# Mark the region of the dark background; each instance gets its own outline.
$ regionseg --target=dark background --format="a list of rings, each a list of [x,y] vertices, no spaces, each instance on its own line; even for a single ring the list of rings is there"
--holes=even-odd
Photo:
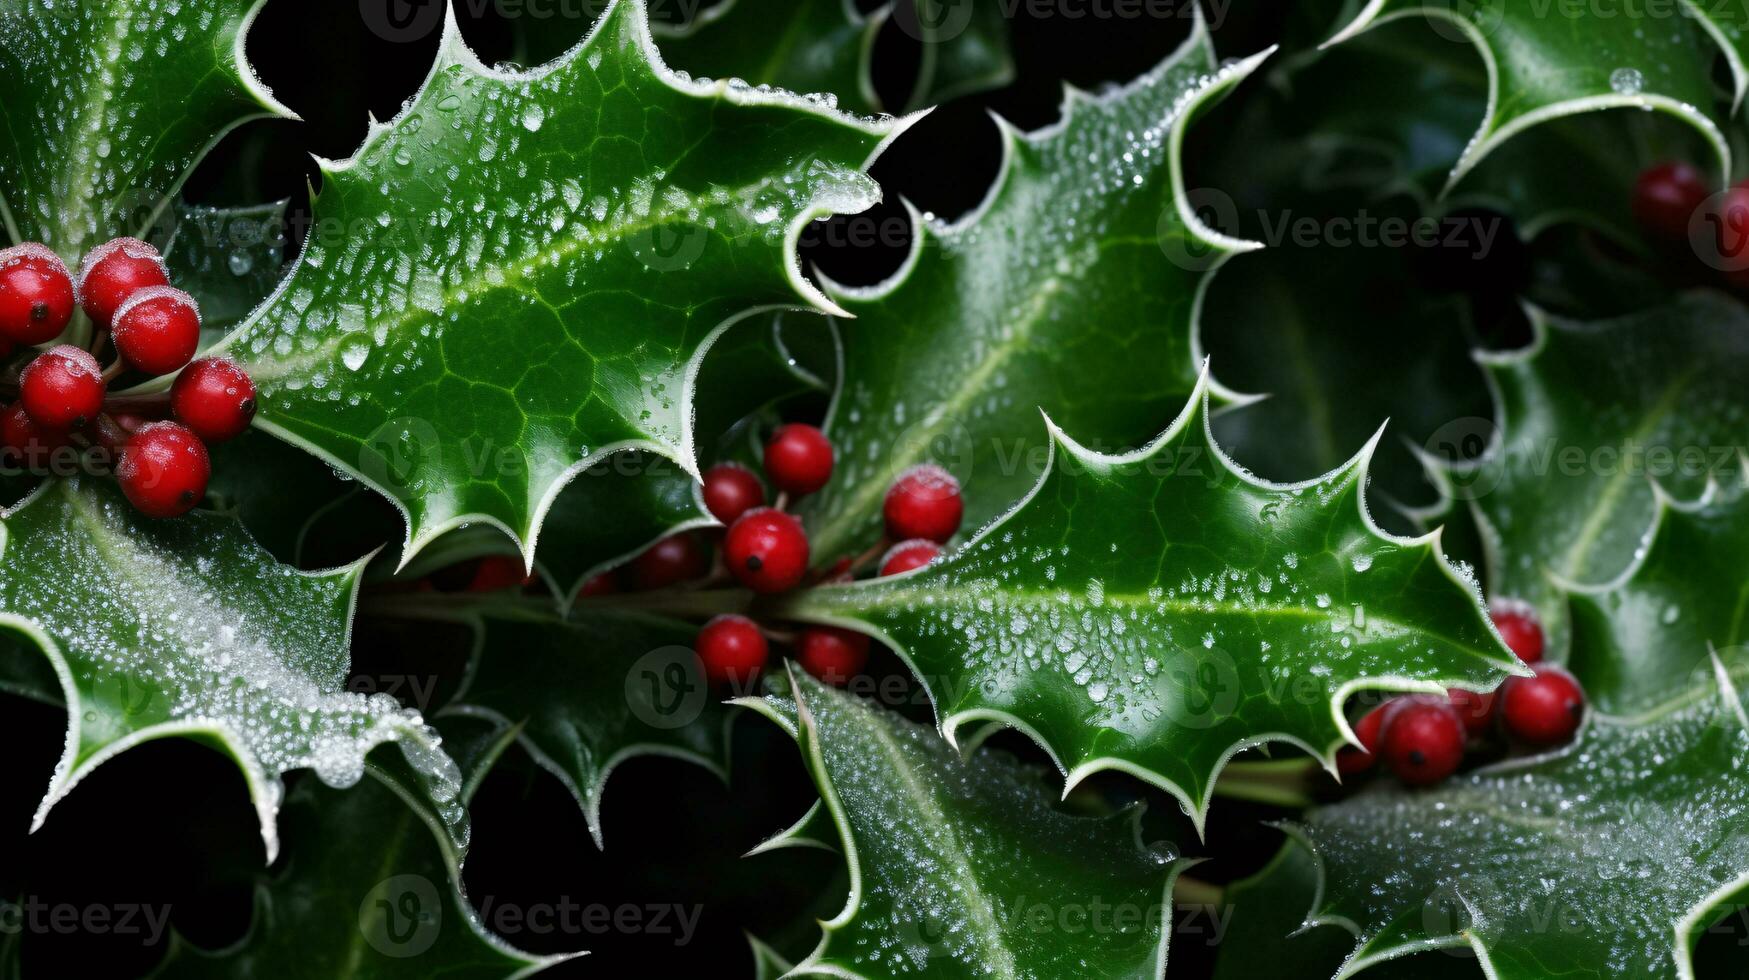
[[[655,758],[636,759],[615,772],[602,808],[607,851],[596,851],[578,808],[560,785],[514,749],[487,780],[473,809],[474,844],[466,869],[466,887],[476,903],[704,904],[699,934],[682,946],[671,935],[509,934],[507,940],[534,953],[590,949],[593,954],[553,971],[556,976],[750,976],[744,932],[794,942],[811,916],[830,916],[841,903],[837,855],[806,849],[744,861],[738,856],[800,815],[816,796],[792,744],[767,723],[744,718],[736,733],[733,780],[727,785],[690,764]],[[24,833],[60,749],[65,716],[57,709],[0,695],[0,717],[8,743],[0,789],[0,897],[28,895],[48,904],[170,904],[173,928],[201,947],[221,947],[243,936],[251,920],[251,889],[264,864],[255,821],[236,767],[213,751],[179,740],[144,745],[105,765],[59,805],[41,833]],[[310,155],[344,159],[363,138],[369,114],[388,120],[419,86],[434,56],[437,36],[398,44],[373,35],[357,0],[271,0],[252,31],[247,50],[264,82],[304,120],[252,123],[226,138],[192,176],[186,196],[204,204],[246,204],[288,196],[307,214],[307,186],[320,180]],[[1028,130],[1056,120],[1063,81],[1089,89],[1127,80],[1158,63],[1184,39],[1188,20],[1033,17],[1023,2],[1009,24],[1018,77],[1007,88],[954,100],[918,124],[873,167],[888,199],[872,216],[883,227],[906,227],[900,196],[947,218],[961,213],[982,198],[1000,160],[992,110]],[[1198,845],[1170,798],[1115,775],[1083,791],[1109,801],[1150,800],[1150,834],[1221,859],[1197,872],[1218,882],[1254,872],[1275,851],[1280,836],[1257,821],[1281,814],[1249,804],[1217,803],[1207,842]],[[164,951],[129,936],[29,933],[19,937],[25,976],[132,976],[151,969]],[[904,236],[869,247],[846,247],[821,233],[803,255],[846,283],[874,282],[895,268],[905,250]],[[1289,2],[1234,3],[1214,29],[1223,55],[1247,55],[1278,37]],[[465,35],[486,63],[513,59],[518,31],[489,4],[463,4]],[[876,83],[890,104],[901,104],[917,52],[891,23],[877,44]],[[460,638],[391,636],[362,623],[355,640],[362,661],[386,647],[455,652]],[[1174,938],[1173,976],[1205,976],[1214,955],[1202,935],[1187,931]],[[1192,158],[1203,140],[1220,138],[1223,109],[1193,135]],[[539,30],[584,36],[586,21],[543,20]],[[1044,761],[1023,738],[999,736],[999,745]],[[891,658],[876,662],[876,671],[903,673]],[[1484,278],[1510,284],[1514,275],[1496,270]]]

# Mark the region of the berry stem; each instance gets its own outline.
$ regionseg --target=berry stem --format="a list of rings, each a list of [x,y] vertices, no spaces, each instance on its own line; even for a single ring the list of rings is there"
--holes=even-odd
[[[106,409],[113,411],[120,410],[141,414],[166,413],[170,406],[170,393],[166,391],[153,393],[133,395],[127,394],[109,396],[105,402]]]
[[[572,609],[623,609],[659,613],[687,619],[707,619],[724,613],[744,613],[752,603],[753,593],[743,589],[666,589],[640,593],[619,593],[603,596],[578,598],[573,604]]]
[[[890,541],[884,534],[873,546],[853,559],[849,571],[854,576],[879,559],[892,546]]]
[[[105,368],[102,374],[102,380],[106,385],[112,382],[122,373],[125,368],[125,360],[118,355],[114,361]]]

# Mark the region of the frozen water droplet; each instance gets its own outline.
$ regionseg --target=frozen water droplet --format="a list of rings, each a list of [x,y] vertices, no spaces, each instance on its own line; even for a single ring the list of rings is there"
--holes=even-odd
[[[1644,84],[1644,79],[1642,74],[1639,70],[1627,67],[1615,69],[1611,74],[1609,80],[1612,90],[1618,94],[1627,95],[1636,95],[1640,93]]]

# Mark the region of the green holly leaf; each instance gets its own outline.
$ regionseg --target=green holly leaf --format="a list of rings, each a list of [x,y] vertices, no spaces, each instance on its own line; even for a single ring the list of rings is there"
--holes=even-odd
[[[1714,489],[1693,503],[1680,503],[1660,494],[1656,517],[1635,564],[1616,581],[1599,586],[1578,586],[1569,591],[1573,617],[1573,643],[1569,666],[1582,678],[1589,700],[1602,710],[1614,713],[1642,712],[1691,688],[1697,676],[1712,670],[1708,651],[1729,652],[1733,660],[1743,659],[1742,646],[1749,641],[1749,568],[1744,559],[1749,547],[1749,462],[1744,462],[1740,477],[1729,490]]]
[[[939,104],[951,98],[1008,84],[1014,72],[1003,8],[998,3],[941,5],[934,0],[923,0],[922,18],[912,0],[884,5],[864,14],[854,0],[727,0],[704,9],[687,24],[652,23],[652,32],[663,55],[674,67],[696,76],[739,79],[752,84],[833,96],[840,108],[868,115],[889,109],[874,89],[871,64],[877,37],[895,17],[898,29],[919,46],[916,75],[905,102],[909,110]],[[524,46],[521,59],[537,65],[562,55],[575,36],[526,16],[518,20]]]
[[[1749,406],[1740,395],[1749,380],[1749,316],[1739,304],[1716,294],[1696,293],[1647,312],[1587,325],[1535,314],[1533,343],[1523,351],[1477,355],[1496,389],[1498,432],[1482,419],[1464,437],[1490,446],[1480,461],[1448,472],[1449,493],[1468,502],[1482,528],[1492,593],[1531,601],[1542,617],[1557,651],[1565,647],[1566,600],[1555,581],[1596,584],[1613,580],[1629,567],[1657,508],[1654,479],[1677,499],[1696,500],[1711,480],[1738,480],[1738,455],[1749,442]]]
[[[1710,919],[1709,910],[1749,881],[1749,732],[1740,695],[1721,668],[1712,684],[1635,719],[1594,715],[1573,746],[1554,754],[1502,763],[1420,792],[1382,786],[1313,813],[1295,833],[1317,856],[1323,883],[1313,913],[1317,922],[1343,924],[1360,938],[1337,977],[1416,950],[1469,945],[1492,978],[1691,978],[1690,948]]]
[[[1035,413],[1042,407],[1064,425],[1107,447],[1135,446],[1155,433],[1197,381],[1193,317],[1207,270],[1252,245],[1213,233],[1196,218],[1184,195],[1179,167],[1180,144],[1192,118],[1254,70],[1262,55],[1221,68],[1200,18],[1189,41],[1158,67],[1118,90],[1096,97],[1068,89],[1059,124],[1025,135],[1002,122],[1003,163],[988,198],[972,213],[951,226],[913,213],[913,251],[897,275],[866,291],[826,284],[834,299],[857,318],[838,324],[843,346],[841,384],[825,423],[837,451],[837,464],[826,488],[802,502],[817,559],[862,551],[878,537],[882,498],[895,477],[913,464],[934,460],[961,478],[969,528],[1000,514],[1032,486],[1047,450]]]
[[[1222,904],[1203,910],[1205,917],[1229,913],[1224,935],[1217,933],[1220,947],[1213,980],[1255,980],[1280,974],[1284,962],[1294,963],[1294,976],[1317,977],[1335,976],[1353,942],[1341,930],[1310,928],[1304,921],[1306,910],[1316,901],[1319,878],[1316,860],[1304,847],[1290,839],[1262,871],[1227,887]],[[1440,950],[1409,956],[1369,968],[1367,980],[1478,980],[1482,975],[1475,959],[1464,951]]]
[[[186,174],[223,134],[250,119],[272,116],[294,118],[261,84],[244,58],[244,39],[264,0],[55,0],[7,4],[0,12],[0,119],[0,191],[7,231],[15,241],[42,241],[74,265],[88,248],[121,234],[143,237],[171,204]]]
[[[1488,74],[1488,104],[1480,126],[1451,171],[1448,186],[1455,183],[1511,137],[1541,123],[1576,114],[1614,108],[1637,108],[1669,114],[1693,126],[1712,147],[1723,173],[1731,173],[1730,152],[1719,126],[1709,112],[1714,100],[1710,70],[1720,51],[1716,39],[1685,15],[1661,19],[1658,30],[1647,30],[1642,18],[1614,16],[1582,5],[1533,6],[1500,0],[1370,0],[1353,20],[1326,43],[1338,44],[1380,24],[1419,16],[1451,43],[1474,45]]]
[[[830,93],[841,108],[867,115],[882,111],[868,66],[877,34],[889,13],[886,7],[867,17],[858,10],[854,0],[727,0],[701,12],[685,27],[654,28],[659,49],[675,67],[706,78],[737,78],[752,84],[765,84],[794,92]]]
[[[162,249],[172,282],[195,298],[200,307],[203,345],[218,341],[273,291],[284,271],[284,225],[288,201],[283,201],[243,208],[214,208],[180,203],[172,233]]]
[[[1365,688],[1442,692],[1452,686],[1485,691],[1523,667],[1505,650],[1482,608],[1476,586],[1444,560],[1436,534],[1406,540],[1380,533],[1367,514],[1362,494],[1374,442],[1338,470],[1303,485],[1270,485],[1236,469],[1215,444],[1207,429],[1207,374],[1181,416],[1157,441],[1129,455],[1109,456],[1089,451],[1050,425],[1054,453],[1033,494],[955,553],[918,572],[843,587],[812,589],[779,606],[784,615],[861,628],[892,644],[930,691],[942,729],[950,737],[966,721],[998,719],[1029,733],[1064,768],[1070,787],[1097,770],[1126,770],[1176,795],[1200,829],[1216,775],[1235,751],[1268,741],[1292,741],[1334,771],[1334,753],[1351,735],[1341,710],[1347,695]]]
[[[276,563],[231,520],[199,513],[169,522],[142,518],[109,482],[55,479],[0,520],[0,629],[19,638],[13,649],[37,646],[54,670],[69,719],[66,747],[34,820],[39,827],[51,808],[98,766],[142,741],[178,736],[205,741],[236,760],[249,787],[270,861],[278,850],[275,819],[284,790],[279,777],[293,769],[313,769],[324,782],[341,788],[358,782],[369,749],[392,740],[418,765],[459,846],[466,844],[465,816],[455,802],[456,770],[420,717],[386,697],[371,698],[346,692],[351,618],[362,564],[310,574]]]
[[[628,561],[662,537],[690,529],[719,526],[699,495],[699,483],[673,460],[648,452],[627,452],[604,459],[578,474],[557,496],[543,526],[537,564],[555,580],[560,595],[568,599],[591,577]],[[825,392],[827,384],[798,364],[783,343],[775,321],[761,318],[733,326],[710,350],[697,377],[695,400],[700,462],[741,457],[753,416],[800,394]]]
[[[518,740],[540,765],[559,779],[577,800],[598,847],[603,845],[599,807],[608,779],[616,765],[634,757],[655,754],[687,759],[727,780],[727,751],[734,712],[711,695],[693,647],[697,626],[630,611],[620,611],[583,604],[566,620],[547,613],[486,606],[466,618],[478,629],[479,645],[464,688],[443,713],[480,717],[519,728]],[[597,679],[585,685],[575,682],[584,672]]]
[[[295,790],[285,810],[289,859],[279,874],[260,883],[250,932],[230,949],[202,950],[178,936],[154,977],[225,978],[447,977],[516,980],[533,975],[571,956],[535,956],[518,950],[485,929],[462,891],[460,856],[437,821],[410,796],[405,775],[372,761],[360,786],[343,793],[306,781]],[[501,751],[503,738],[481,745],[484,754],[467,768],[471,787]]]
[[[622,0],[609,8],[587,42],[553,65],[527,74],[487,69],[467,49],[451,18],[431,77],[392,123],[375,127],[353,159],[324,165],[324,191],[315,205],[316,228],[346,228],[344,246],[315,233],[286,282],[226,343],[258,383],[262,408],[255,424],[324,458],[389,496],[407,515],[407,558],[446,529],[468,522],[496,523],[532,554],[542,516],[570,477],[611,452],[638,448],[668,456],[695,475],[692,389],[700,358],[732,321],[759,307],[831,304],[800,276],[793,247],[803,225],[825,214],[868,207],[880,196],[862,168],[906,122],[852,119],[797,96],[684,80],[665,69],[652,48],[642,2]]]
[[[1163,848],[1143,846],[1137,807],[1107,818],[1072,817],[1056,810],[1042,775],[996,753],[982,752],[969,761],[933,732],[799,675],[795,678],[803,754],[839,832],[852,877],[849,901],[837,917],[823,924],[825,934],[818,948],[796,968],[795,974],[898,978],[926,971],[930,976],[1160,976],[1166,968],[1172,884],[1184,864]],[[1057,925],[1086,922],[1084,930]]]

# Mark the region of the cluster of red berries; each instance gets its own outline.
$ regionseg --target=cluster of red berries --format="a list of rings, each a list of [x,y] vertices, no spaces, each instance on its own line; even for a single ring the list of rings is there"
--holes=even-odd
[[[1393,774],[1405,784],[1420,786],[1439,782],[1457,770],[1471,741],[1486,738],[1497,724],[1510,739],[1530,747],[1544,748],[1568,742],[1580,726],[1584,709],[1584,694],[1575,679],[1561,667],[1541,662],[1545,643],[1543,630],[1528,607],[1516,602],[1497,604],[1491,615],[1507,646],[1536,673],[1533,677],[1510,677],[1497,691],[1483,694],[1454,688],[1446,699],[1422,694],[1396,697],[1367,713],[1353,727],[1362,748],[1346,747],[1337,754],[1338,770],[1345,776],[1370,770],[1381,754]]]
[[[795,423],[780,426],[765,444],[762,462],[765,478],[736,463],[719,463],[705,472],[701,496],[708,510],[727,528],[721,534],[722,572],[756,594],[775,594],[806,584],[851,581],[865,562],[878,561],[879,576],[898,575],[930,564],[961,525],[964,506],[956,479],[930,463],[907,470],[892,483],[884,499],[885,539],[860,558],[845,557],[812,575],[809,540],[801,522],[785,508],[790,500],[819,491],[834,472],[835,452],[830,440],[815,426]],[[680,585],[709,575],[711,560],[698,535],[683,533],[659,541],[622,568],[590,579],[579,593],[585,598],[626,590],[645,591]],[[770,652],[770,634],[746,615],[726,614],[713,618],[701,628],[696,648],[706,676],[714,684],[748,691],[765,668]],[[852,631],[824,626],[805,626],[792,637],[796,658],[806,671],[829,683],[843,685],[863,670],[869,654],[870,638]],[[779,493],[768,506],[766,480]]]
[[[1749,180],[1738,181],[1716,195],[1701,169],[1686,161],[1670,161],[1651,166],[1638,175],[1632,199],[1632,212],[1644,231],[1666,252],[1691,259],[1697,253],[1726,285],[1741,290],[1749,289]]]
[[[203,498],[211,470],[206,444],[233,438],[248,426],[255,412],[255,389],[250,377],[228,359],[208,358],[191,363],[200,340],[200,314],[194,298],[171,286],[163,259],[151,245],[131,238],[119,238],[90,251],[75,281],[58,255],[38,242],[0,250],[0,358],[9,358],[17,348],[47,344],[61,335],[81,307],[97,329],[90,350],[66,343],[35,353],[17,374],[0,378],[0,392],[15,393],[18,399],[0,411],[0,451],[9,466],[46,474],[52,455],[64,449],[118,454],[114,472],[126,496],[139,511],[154,518],[185,514]],[[164,404],[149,398],[111,398],[107,386],[126,369],[157,376],[180,371]],[[109,368],[101,367],[97,357],[112,342],[116,356]],[[166,409],[175,421],[153,417],[153,408]]]

